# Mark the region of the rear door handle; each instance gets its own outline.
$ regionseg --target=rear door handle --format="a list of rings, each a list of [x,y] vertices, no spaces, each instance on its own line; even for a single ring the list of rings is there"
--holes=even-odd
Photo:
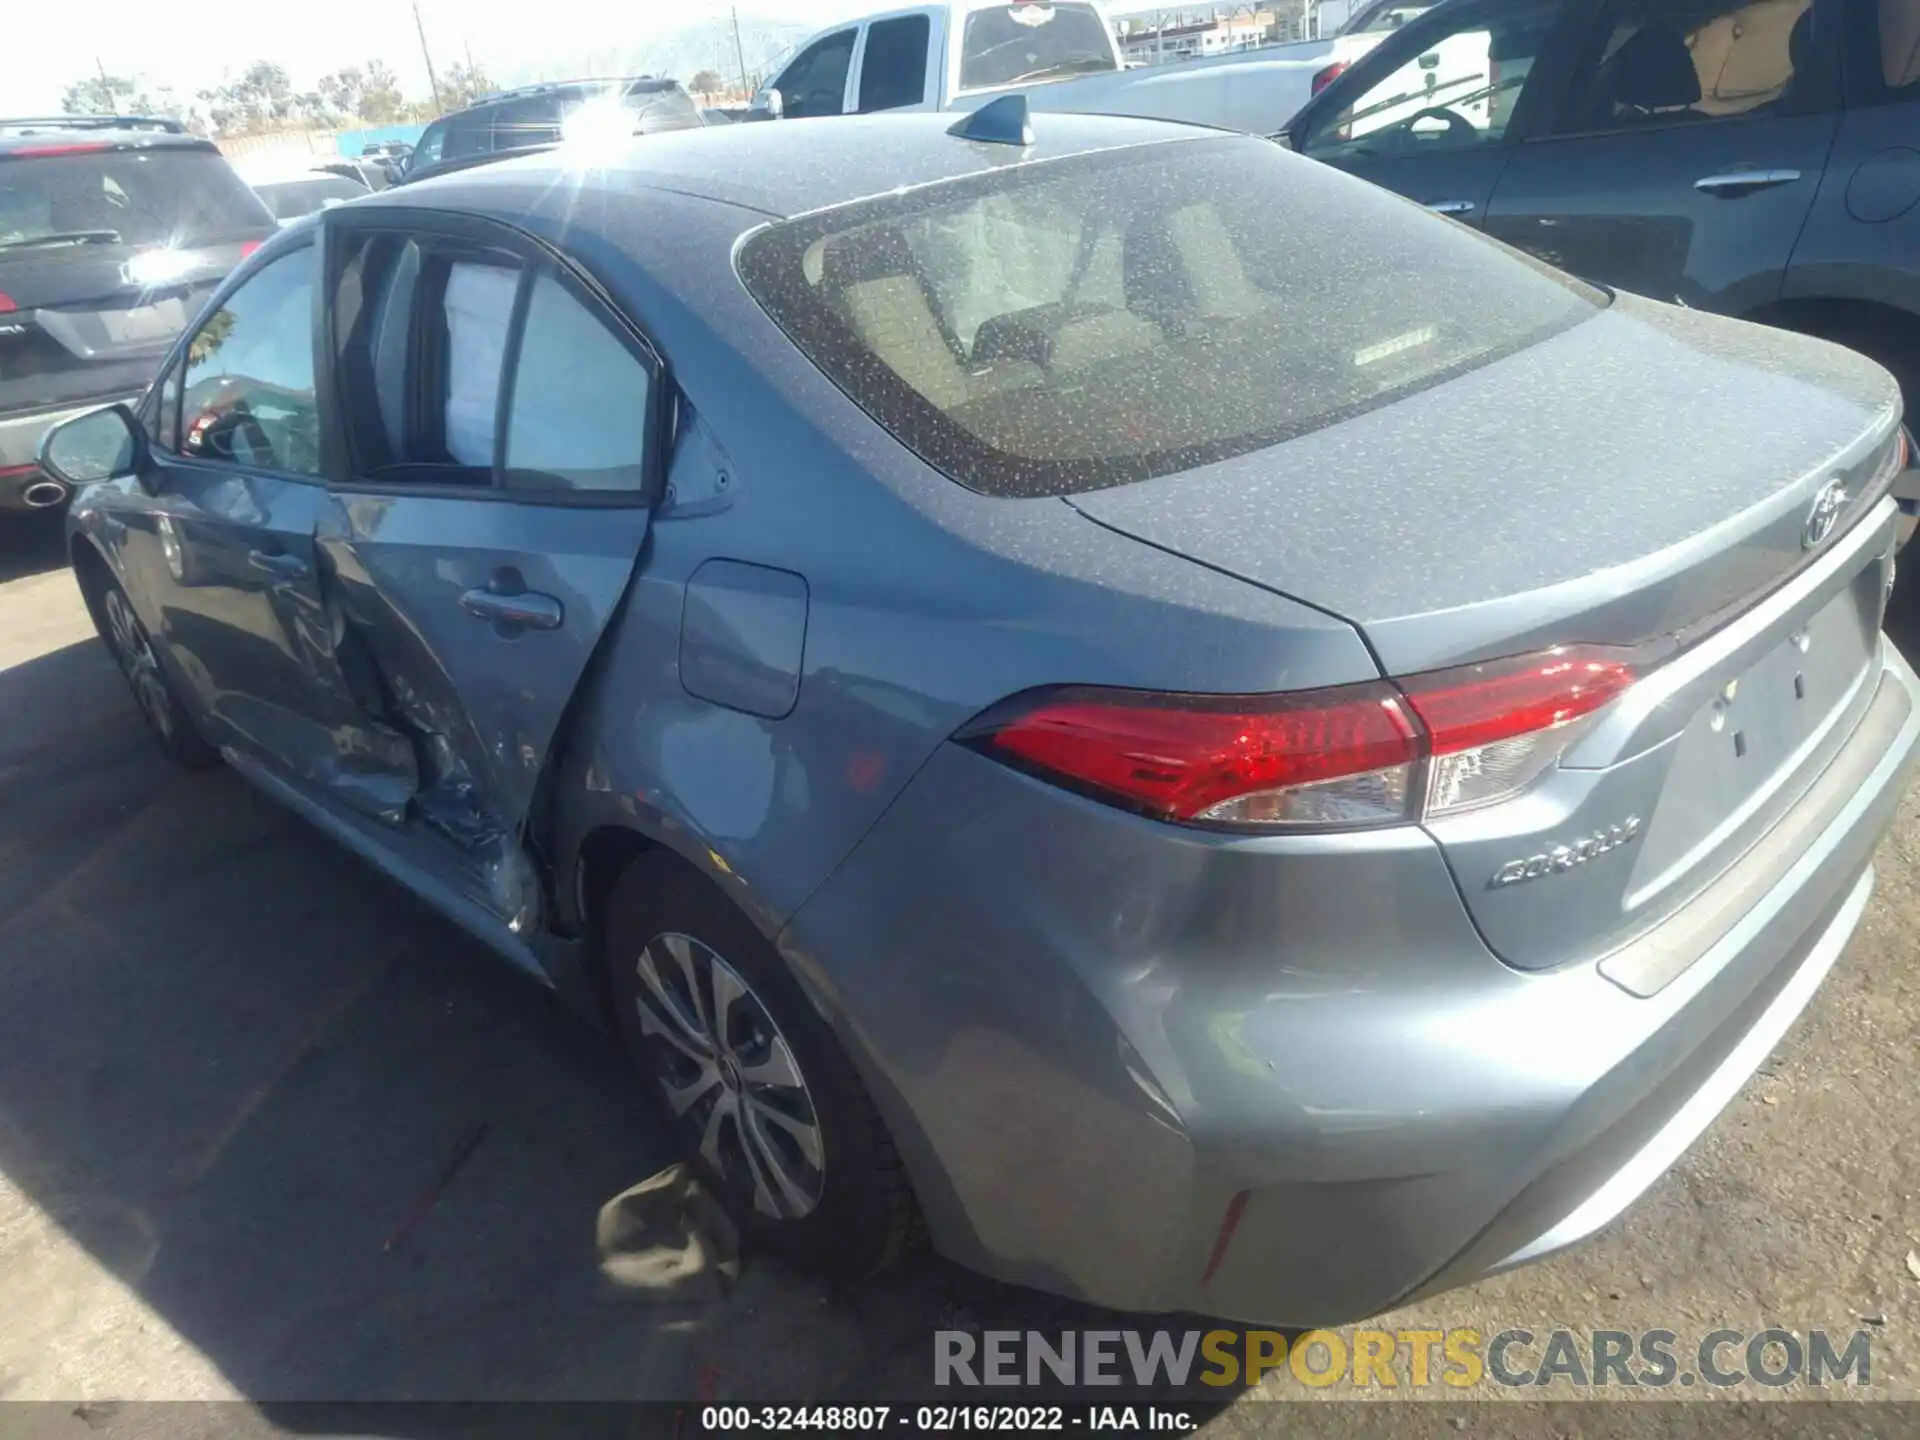
[[[1739,195],[1798,181],[1801,177],[1801,171],[1784,168],[1761,169],[1757,168],[1715,174],[1700,178],[1694,182],[1695,188],[1701,192],[1718,195]]]
[[[1450,216],[1470,213],[1476,208],[1474,202],[1463,200],[1446,200],[1429,203],[1425,206],[1433,213]]]
[[[535,592],[507,594],[492,589],[477,588],[466,591],[461,597],[460,604],[469,615],[494,623],[540,630],[552,630],[560,627],[565,616],[561,601],[552,596]]]
[[[247,557],[249,567],[265,573],[280,581],[297,581],[306,579],[310,574],[310,568],[305,561],[294,555],[283,553],[269,553],[259,550],[250,550]]]

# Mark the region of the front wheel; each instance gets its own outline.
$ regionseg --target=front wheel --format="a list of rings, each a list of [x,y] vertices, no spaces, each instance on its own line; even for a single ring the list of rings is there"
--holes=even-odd
[[[883,1269],[906,1250],[916,1231],[916,1209],[899,1156],[854,1069],[771,945],[706,877],[667,852],[652,852],[634,861],[615,883],[607,905],[604,943],[609,987],[623,1039],[641,1069],[660,1089],[694,1165],[705,1174],[745,1234],[790,1261],[837,1278],[857,1278]]]
[[[161,667],[152,640],[117,581],[100,576],[96,612],[101,633],[127,681],[147,726],[170,759],[188,769],[203,769],[219,762],[219,753],[200,734]]]

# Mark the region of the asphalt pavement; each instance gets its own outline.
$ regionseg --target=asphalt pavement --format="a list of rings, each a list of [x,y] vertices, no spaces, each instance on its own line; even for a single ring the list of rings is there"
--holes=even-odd
[[[222,771],[185,775],[162,762],[80,604],[53,523],[0,518],[0,1315],[0,1398],[56,1400],[84,1431],[115,1402],[225,1398],[256,1402],[249,1424],[278,1429],[276,1402],[354,1399],[856,1398],[924,1389],[934,1329],[962,1324],[1055,1330],[1122,1323],[1081,1307],[988,1284],[929,1257],[859,1289],[832,1293],[750,1255],[739,1280],[665,1291],[635,1282],[620,1253],[621,1197],[671,1159],[660,1117],[615,1047],[378,874]],[[1629,1213],[1580,1250],[1385,1318],[1388,1328],[1764,1330],[1871,1332],[1875,1396],[1920,1396],[1920,1282],[1904,1261],[1920,1244],[1920,970],[1915,961],[1920,814],[1911,795],[1880,854],[1878,887],[1861,931],[1802,1021],[1706,1137]],[[1223,1434],[1265,1429],[1273,1383],[1211,1417]],[[1901,594],[1895,629],[1920,642],[1920,604]]]

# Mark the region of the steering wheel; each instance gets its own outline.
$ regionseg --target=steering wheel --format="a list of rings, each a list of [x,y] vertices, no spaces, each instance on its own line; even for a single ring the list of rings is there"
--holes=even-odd
[[[1414,127],[1423,119],[1438,119],[1447,126],[1447,141],[1454,145],[1472,145],[1479,139],[1479,131],[1468,118],[1456,111],[1445,107],[1435,106],[1422,109],[1400,123],[1401,145],[1408,148],[1425,142],[1416,139]]]

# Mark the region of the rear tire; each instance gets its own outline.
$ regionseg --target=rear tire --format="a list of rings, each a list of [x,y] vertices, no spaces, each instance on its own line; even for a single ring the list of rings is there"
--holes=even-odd
[[[605,907],[602,958],[620,1033],[641,1072],[660,1087],[693,1165],[721,1198],[745,1235],[789,1261],[836,1280],[857,1279],[884,1269],[908,1249],[917,1235],[917,1211],[900,1158],[870,1098],[836,1039],[765,938],[710,880],[669,852],[653,850],[632,861],[613,884]]]
[[[220,763],[220,754],[200,733],[193,718],[167,676],[150,637],[120,585],[99,566],[93,566],[91,574],[82,577],[98,630],[128,683],[146,726],[170,761],[188,770],[203,770]]]

